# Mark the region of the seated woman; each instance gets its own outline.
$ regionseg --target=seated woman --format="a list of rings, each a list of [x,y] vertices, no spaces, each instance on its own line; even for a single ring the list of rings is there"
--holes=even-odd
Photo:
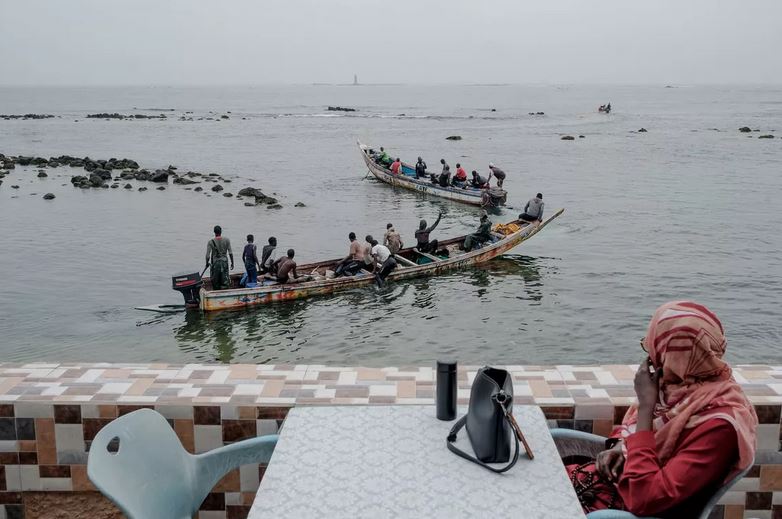
[[[607,450],[600,452],[594,461],[580,465],[568,465],[567,469],[585,512],[609,508],[628,511],[636,515],[673,518],[696,517],[717,489],[752,464],[756,447],[757,415],[741,388],[733,378],[730,366],[722,359],[726,346],[723,328],[717,317],[704,306],[688,301],[666,303],[656,310],[641,346],[648,355],[637,371],[634,382],[638,402],[629,408],[622,422],[606,443]]]

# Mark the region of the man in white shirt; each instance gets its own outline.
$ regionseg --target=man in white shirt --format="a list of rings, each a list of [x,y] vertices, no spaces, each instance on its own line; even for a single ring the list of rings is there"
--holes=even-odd
[[[371,254],[375,261],[378,265],[375,270],[376,272],[376,280],[379,287],[384,286],[386,277],[397,267],[397,263],[387,246],[379,244],[377,240],[372,240],[371,244],[372,244]]]

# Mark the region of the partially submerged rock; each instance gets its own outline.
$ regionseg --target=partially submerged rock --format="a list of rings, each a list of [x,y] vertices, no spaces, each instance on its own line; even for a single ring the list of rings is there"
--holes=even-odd
[[[281,209],[283,206],[278,203],[274,203],[267,206],[267,209]]]
[[[646,133],[647,131],[647,129],[646,129],[642,127],[643,128],[641,128],[636,132],[639,133]]]
[[[306,205],[302,202],[298,202],[293,206],[296,207],[306,207]]]
[[[774,135],[772,134],[764,134],[766,135],[762,135],[758,136],[758,139],[773,139],[774,137]]]
[[[454,135],[446,137],[446,140],[456,141],[458,140],[462,140],[462,137],[459,135]]]
[[[573,136],[569,135],[565,135],[561,137],[561,141],[562,140],[572,141],[576,139]]]
[[[55,195],[52,193],[46,193],[43,197],[44,200],[51,200],[55,198]]]
[[[211,188],[211,191],[215,192],[219,192],[223,190],[224,189],[221,184],[217,184]]]
[[[357,110],[355,109],[346,107],[336,106],[328,106],[327,111],[333,111],[350,112],[354,112]]]
[[[740,127],[738,130],[743,133],[748,133],[752,131],[750,127],[744,126],[745,127]]]

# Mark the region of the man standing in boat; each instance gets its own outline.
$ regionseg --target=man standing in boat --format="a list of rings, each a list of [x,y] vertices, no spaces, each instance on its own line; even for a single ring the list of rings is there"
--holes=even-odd
[[[379,287],[384,286],[386,277],[397,267],[397,263],[388,247],[379,244],[377,240],[372,240],[371,244],[372,246],[371,253],[373,258],[376,263],[375,274],[376,281]]]
[[[420,156],[419,156],[415,167],[416,177],[418,179],[426,177],[426,172],[427,166]]]
[[[210,278],[213,290],[220,290],[230,288],[229,266],[228,259],[230,256],[230,269],[234,269],[234,259],[229,239],[222,237],[222,228],[217,224],[213,229],[215,237],[209,240],[206,253],[206,267],[211,265],[210,274]]]
[[[497,180],[497,187],[502,188],[506,175],[504,171],[497,167],[492,163],[490,161],[489,166],[490,172],[489,177],[486,182],[491,178],[492,174]]]

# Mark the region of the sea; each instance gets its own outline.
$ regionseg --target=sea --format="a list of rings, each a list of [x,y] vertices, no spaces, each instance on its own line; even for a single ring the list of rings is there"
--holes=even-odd
[[[0,119],[0,154],[128,158],[151,170],[175,166],[181,172],[217,173],[226,180],[222,194],[173,184],[160,191],[150,182],[129,181],[131,189],[80,189],[69,182],[82,168],[47,168],[43,179],[32,166],[12,169],[0,184],[0,362],[195,362],[407,366],[449,359],[468,364],[587,364],[632,363],[642,359],[639,341],[655,308],[668,300],[691,299],[706,304],[721,318],[728,338],[728,359],[734,363],[774,363],[782,361],[782,86],[607,85],[314,85],[218,87],[0,87],[0,115],[51,114],[52,119]],[[440,158],[486,175],[490,161],[507,172],[508,206],[491,214],[493,222],[514,220],[534,194],[543,192],[546,217],[563,207],[565,212],[531,240],[487,264],[432,277],[353,289],[334,295],[206,315],[196,311],[162,315],[134,309],[147,304],[180,304],[183,298],[171,289],[172,274],[201,271],[214,224],[232,240],[237,272],[247,233],[261,245],[275,235],[281,251],[293,247],[300,263],[342,257],[349,251],[348,233],[381,235],[391,222],[409,245],[418,221],[444,215],[433,239],[464,234],[477,227],[480,209],[390,187],[367,176],[356,142],[371,144],[412,163],[420,155],[437,172]],[[278,199],[283,208],[248,207],[234,196],[242,187],[255,187]],[[160,119],[88,119],[94,113],[167,116]],[[327,111],[328,105],[354,108],[355,112]],[[611,102],[611,114],[598,113],[598,105]]]

